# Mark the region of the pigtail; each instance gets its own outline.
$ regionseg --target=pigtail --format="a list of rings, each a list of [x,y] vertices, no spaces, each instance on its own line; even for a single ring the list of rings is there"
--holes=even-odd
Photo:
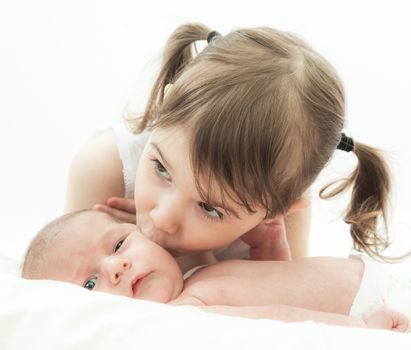
[[[351,200],[343,220],[350,225],[350,232],[354,242],[354,249],[365,252],[374,257],[383,260],[388,260],[380,254],[389,244],[387,225],[387,210],[389,202],[389,196],[391,189],[391,177],[388,166],[380,152],[376,149],[357,142],[355,143],[354,152],[358,159],[358,165],[349,178],[340,181],[337,187],[327,192],[335,183],[325,186],[320,192],[320,197],[324,199],[329,199],[346,190],[352,186]],[[379,233],[380,225],[382,224],[382,233]]]
[[[173,32],[167,41],[164,49],[161,68],[158,76],[150,93],[147,105],[143,115],[139,118],[138,123],[134,126],[134,131],[138,133],[141,132],[154,121],[157,116],[159,108],[163,102],[165,91],[165,87],[169,84],[173,83],[179,74],[193,59],[192,44],[198,40],[206,40],[210,29],[203,24],[186,24],[179,27]]]

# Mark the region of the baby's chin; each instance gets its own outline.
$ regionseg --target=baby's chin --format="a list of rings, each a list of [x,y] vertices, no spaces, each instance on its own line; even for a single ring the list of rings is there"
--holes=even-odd
[[[144,286],[140,290],[135,297],[137,299],[151,301],[165,304],[168,303],[176,298],[181,294],[183,282],[181,282],[181,287],[179,282],[171,284],[172,283],[165,283],[162,287],[160,284],[152,285],[148,283]]]
[[[156,302],[160,303],[165,304],[169,303],[172,300],[176,298],[176,295],[175,297],[170,293],[166,291],[157,291],[147,295],[139,296],[135,296],[135,299]]]

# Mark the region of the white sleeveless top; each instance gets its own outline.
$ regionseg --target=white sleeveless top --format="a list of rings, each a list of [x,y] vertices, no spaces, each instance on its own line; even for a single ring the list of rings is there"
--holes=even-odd
[[[123,177],[125,188],[125,198],[134,198],[135,179],[138,165],[140,158],[146,143],[147,143],[150,133],[146,131],[139,134],[133,134],[122,122],[111,126],[114,133],[120,158],[122,162],[123,170]],[[239,239],[238,239],[228,246],[214,251],[214,255],[218,260],[237,259],[241,259],[248,258],[249,254],[249,246]]]
[[[141,155],[150,135],[149,132],[145,132],[138,134],[133,134],[122,122],[111,126],[114,133],[120,158],[122,162],[123,170],[123,176],[125,188],[125,198],[134,198],[135,179],[138,165]]]

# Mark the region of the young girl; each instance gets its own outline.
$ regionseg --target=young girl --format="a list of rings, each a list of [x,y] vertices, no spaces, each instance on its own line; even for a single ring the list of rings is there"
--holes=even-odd
[[[265,27],[235,30],[223,37],[202,24],[188,24],[175,29],[166,44],[161,70],[154,84],[145,110],[141,117],[128,120],[134,135],[117,128],[107,130],[90,141],[74,159],[69,176],[66,212],[93,207],[107,211],[125,221],[134,222],[145,235],[177,256],[197,252],[214,252],[217,258],[244,257],[244,252],[221,250],[233,243],[249,249],[250,259],[289,259],[298,258],[308,255],[309,207],[306,196],[310,186],[337,149],[354,152],[358,159],[358,165],[351,175],[332,191],[322,193],[322,197],[330,198],[352,186],[354,190],[344,219],[349,225],[355,248],[377,256],[386,245],[386,235],[377,233],[377,223],[381,218],[385,224],[387,199],[391,187],[387,166],[377,150],[343,135],[345,101],[342,84],[332,66],[306,43],[292,34]],[[208,46],[193,58],[192,47],[197,40],[208,40]],[[286,236],[277,228],[284,218],[286,223]]]

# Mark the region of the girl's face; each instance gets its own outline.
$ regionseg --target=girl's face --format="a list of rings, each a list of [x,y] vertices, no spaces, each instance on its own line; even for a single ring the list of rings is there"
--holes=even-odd
[[[248,214],[241,206],[226,198],[226,207],[236,213],[238,217],[221,207],[221,199],[218,195],[213,196],[213,203],[206,203],[201,200],[196,188],[190,161],[187,137],[184,131],[171,128],[169,129],[156,129],[152,133],[141,156],[137,172],[135,186],[135,200],[137,225],[145,236],[167,249],[175,255],[179,255],[188,252],[212,250],[226,246],[246,232],[262,222],[265,216],[265,210],[261,209],[252,214]]]

